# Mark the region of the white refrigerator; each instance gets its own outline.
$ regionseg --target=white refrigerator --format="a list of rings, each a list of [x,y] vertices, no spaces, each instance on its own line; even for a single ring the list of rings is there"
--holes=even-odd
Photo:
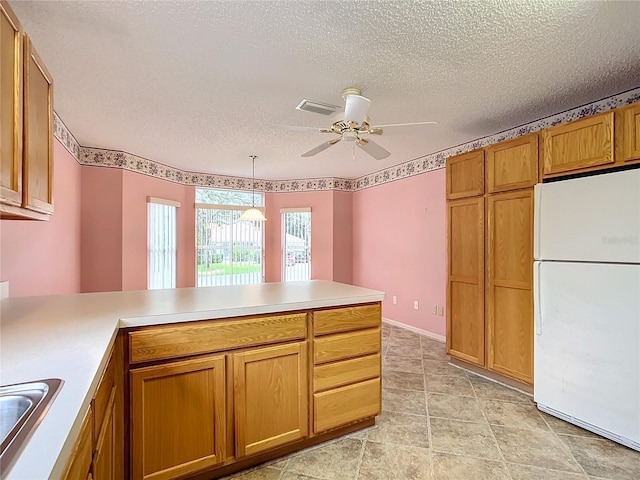
[[[636,169],[535,185],[534,256],[534,397],[539,409],[639,451],[640,447],[640,169]]]

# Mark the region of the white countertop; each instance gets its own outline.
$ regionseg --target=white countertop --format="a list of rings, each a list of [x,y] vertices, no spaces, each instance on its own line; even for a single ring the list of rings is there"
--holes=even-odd
[[[60,478],[82,423],[82,415],[88,407],[106,362],[110,347],[119,328],[230,317],[380,301],[384,299],[383,292],[322,280],[304,282],[270,283],[242,286],[187,288],[163,290],[94,293],[54,296],[8,298],[2,301],[0,319],[0,383],[4,385],[59,377],[65,382],[43,421],[37,428],[6,479],[39,480]]]

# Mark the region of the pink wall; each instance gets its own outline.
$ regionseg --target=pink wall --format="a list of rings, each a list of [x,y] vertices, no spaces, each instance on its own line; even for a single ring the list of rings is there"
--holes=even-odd
[[[282,277],[282,229],[280,208],[311,207],[312,236],[311,243],[312,271],[312,279],[334,280],[333,261],[334,243],[333,232],[334,228],[333,223],[334,210],[333,205],[333,192],[329,191],[266,193],[265,198],[266,214],[267,218],[265,236],[265,281],[270,282],[281,281]],[[349,257],[348,264],[352,263]]]
[[[151,196],[181,202],[177,215],[177,243],[178,247],[177,266],[177,287],[195,287],[195,213],[194,208],[195,188],[123,170],[100,167],[82,167],[82,292],[147,289],[147,197]]]
[[[124,206],[122,217],[122,290],[138,290],[147,288],[147,197],[151,196],[180,202],[182,206],[177,209],[177,287],[195,287],[195,187],[178,184],[128,171],[123,171],[122,201]]]
[[[118,169],[82,166],[82,185],[81,208],[82,212],[81,231],[81,288],[83,292],[117,291],[122,290],[122,220],[122,181],[123,171]]]
[[[0,220],[0,279],[9,281],[10,296],[26,296],[76,293],[80,291],[80,201],[81,167],[73,157],[58,141],[54,139],[54,161],[55,165],[53,182],[54,204],[54,214],[48,222],[36,221]]]
[[[353,192],[333,191],[333,198],[333,280],[339,282],[351,284],[353,279],[352,271],[353,253]]]
[[[355,192],[353,198],[353,284],[385,291],[387,295],[383,305],[383,316],[436,334],[444,336],[446,329],[445,317],[431,314],[431,307],[435,305],[444,307],[446,303],[446,235],[445,168]],[[419,310],[413,310],[414,299],[419,301]],[[395,294],[399,302],[394,306],[391,299]]]

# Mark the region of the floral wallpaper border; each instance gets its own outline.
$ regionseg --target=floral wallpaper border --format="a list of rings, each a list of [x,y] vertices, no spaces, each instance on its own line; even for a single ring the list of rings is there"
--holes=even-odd
[[[602,100],[538,120],[500,133],[427,155],[355,179],[329,178],[290,180],[256,180],[255,189],[267,192],[293,192],[330,190],[349,191],[357,191],[445,167],[445,158],[544,129],[549,127],[587,117],[625,105],[640,101],[640,87]],[[82,165],[119,168],[186,185],[243,190],[251,190],[251,179],[245,178],[186,171],[125,152],[80,146],[56,113],[54,119],[54,135],[77,160]]]
[[[73,155],[76,160],[79,160],[80,145],[60,118],[58,114],[54,111],[53,133],[55,138],[59,140],[62,145]]]

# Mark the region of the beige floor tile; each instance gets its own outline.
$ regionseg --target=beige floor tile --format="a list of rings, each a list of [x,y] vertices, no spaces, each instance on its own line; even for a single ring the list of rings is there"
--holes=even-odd
[[[467,378],[451,376],[433,375],[425,375],[425,388],[428,393],[439,393],[474,397],[473,390],[469,381]]]
[[[245,472],[240,473],[228,478],[235,480],[279,480],[281,476],[282,472],[280,469],[276,469],[271,467],[259,467],[259,468]]]
[[[568,446],[571,452],[578,462],[584,469],[588,475],[607,478],[614,480],[640,480],[640,453],[608,440],[584,437],[560,435],[561,440]]]
[[[429,448],[428,425],[428,421],[426,416],[419,416],[393,412],[384,412],[376,418],[376,427],[370,430],[367,436],[368,441],[380,443],[412,446],[424,448]]]
[[[359,480],[431,480],[430,471],[429,450],[410,446],[385,444],[370,442],[366,442],[358,477]]]
[[[402,347],[406,347],[415,348],[416,350],[420,350],[421,346],[419,338],[409,339],[396,337],[392,334],[389,339],[389,345],[393,348]]]
[[[439,394],[429,393],[427,396],[428,414],[433,417],[437,417],[481,423],[487,423],[481,410],[479,402],[475,398],[453,395]]]
[[[382,392],[382,407],[384,412],[392,412],[405,413],[417,415],[427,415],[425,393],[421,391],[413,391],[392,389],[384,388]]]
[[[537,408],[533,404],[527,403],[505,402],[503,401],[481,398],[480,403],[488,421],[491,424],[517,428],[549,430],[549,428],[539,413]]]
[[[507,463],[507,467],[511,475],[512,480],[587,480],[587,477],[581,474],[547,469],[537,467],[513,464]]]
[[[305,475],[293,473],[291,472],[284,472],[280,480],[318,480],[318,477],[313,477]]]
[[[466,374],[464,370],[451,365],[445,361],[423,359],[423,365],[424,373],[430,375],[441,375],[454,376],[466,378]]]
[[[470,373],[469,372],[468,377],[472,384],[475,392],[478,397],[490,398],[498,400],[528,403],[532,403],[532,397],[513,389]]]
[[[486,423],[482,424],[437,418],[430,418],[432,449],[437,452],[468,456],[492,460],[501,460],[500,453],[489,427]]]
[[[495,435],[504,458],[507,462],[540,467],[577,473],[582,473],[577,463],[567,452],[554,433],[550,431],[510,428],[492,425],[491,427]]]
[[[400,338],[404,339],[408,341],[416,341],[420,342],[422,335],[403,328],[397,327],[392,327],[391,334],[392,338]]]
[[[435,480],[511,480],[503,462],[491,461],[475,458],[438,453],[434,453],[433,457]]]
[[[388,388],[410,390],[424,391],[424,376],[421,374],[386,370],[382,377],[382,384],[383,388]]]
[[[325,480],[342,480],[350,478],[355,478],[363,444],[363,440],[351,438],[343,438],[341,440],[313,449],[295,455],[290,458],[286,467],[286,472],[305,475]]]
[[[424,374],[422,359],[418,358],[410,358],[397,356],[390,354],[385,357],[383,364],[383,372],[389,370],[402,371],[406,372]]]
[[[540,411],[541,416],[544,418],[551,428],[554,431],[559,434],[563,434],[570,435],[587,437],[596,438],[602,439],[602,437],[596,434],[581,428],[577,426],[553,416]]]
[[[422,357],[422,354],[420,348],[416,348],[411,346],[396,346],[389,344],[387,351],[387,354],[399,357],[413,358],[418,359]]]

